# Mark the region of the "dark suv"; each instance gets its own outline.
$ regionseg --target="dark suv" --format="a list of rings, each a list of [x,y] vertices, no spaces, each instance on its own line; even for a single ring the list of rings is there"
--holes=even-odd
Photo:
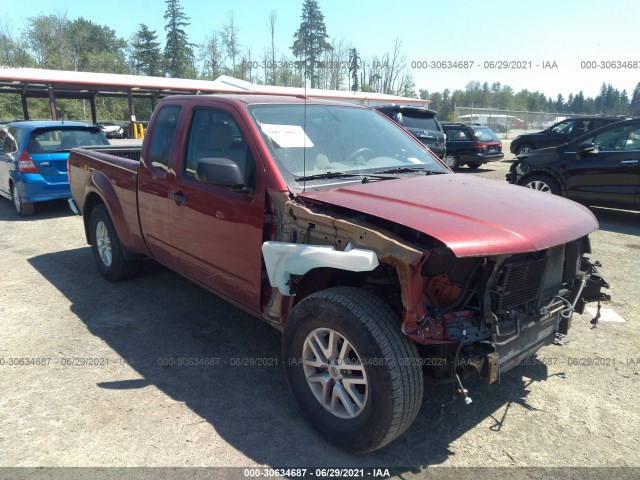
[[[448,166],[454,170],[464,165],[468,165],[469,168],[474,169],[480,167],[483,163],[500,160],[505,156],[502,152],[502,143],[495,133],[489,127],[478,124],[446,123],[441,125],[446,135],[446,153],[443,159]]]
[[[445,153],[445,136],[442,128],[436,117],[437,112],[423,107],[407,106],[391,104],[393,105],[383,105],[372,107],[395,121],[442,159]]]
[[[515,137],[511,143],[510,149],[511,153],[518,155],[533,150],[561,145],[598,128],[619,121],[624,120],[624,117],[583,116],[566,119],[551,126],[542,131],[538,132],[525,134]]]
[[[587,205],[616,207],[630,209],[640,209],[640,117],[608,125],[557,147],[521,154],[511,167],[507,178],[509,182],[537,190],[563,196]]]

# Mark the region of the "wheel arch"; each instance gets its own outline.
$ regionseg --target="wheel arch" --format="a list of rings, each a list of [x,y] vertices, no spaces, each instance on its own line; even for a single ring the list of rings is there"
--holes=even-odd
[[[87,243],[90,243],[90,231],[89,233],[91,213],[98,205],[103,204],[107,210],[120,241],[122,247],[127,258],[135,257],[135,254],[131,253],[139,250],[132,231],[127,224],[127,215],[123,208],[120,200],[108,178],[102,172],[94,172],[89,179],[85,191],[85,199],[83,205],[83,218]],[[135,215],[137,216],[138,214],[136,205]]]
[[[295,280],[296,284],[295,295],[293,302],[293,306],[314,293],[334,287],[356,287],[374,294],[394,310],[400,324],[403,309],[401,285],[396,269],[390,265],[382,263],[371,272],[357,272],[334,268],[322,267],[312,269],[304,275]],[[373,283],[372,278],[376,279],[380,283]]]

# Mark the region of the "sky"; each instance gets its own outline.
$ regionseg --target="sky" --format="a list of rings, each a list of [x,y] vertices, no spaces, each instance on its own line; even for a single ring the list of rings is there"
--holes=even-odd
[[[584,1],[568,0],[505,1],[501,0],[405,0],[401,2],[374,0],[319,0],[330,40],[342,41],[355,47],[365,60],[392,51],[395,39],[399,39],[416,87],[430,92],[461,89],[470,81],[507,84],[515,90],[540,91],[553,98],[582,90],[586,96],[596,96],[603,81],[620,90],[626,89],[629,96],[640,79],[640,51],[637,36],[637,23],[640,16],[640,3],[636,0]],[[184,13],[191,18],[187,32],[190,42],[199,43],[225,23],[229,12],[233,12],[242,49],[251,48],[252,58],[259,58],[270,45],[268,19],[272,10],[277,14],[275,30],[277,54],[290,56],[294,33],[300,25],[302,1],[268,0],[180,0]],[[113,28],[119,37],[129,38],[142,22],[157,32],[164,45],[164,20],[165,2],[161,0],[90,2],[83,0],[64,0],[56,6],[49,0],[21,0],[19,8],[4,9],[0,19],[12,27],[14,35],[24,29],[29,16],[65,13],[70,20],[81,17]]]

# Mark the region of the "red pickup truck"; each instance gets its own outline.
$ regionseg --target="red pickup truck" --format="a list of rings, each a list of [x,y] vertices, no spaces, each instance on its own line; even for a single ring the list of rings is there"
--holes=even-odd
[[[364,107],[292,97],[202,95],[163,98],[153,114],[142,149],[72,149],[68,162],[74,209],[83,216],[86,235],[101,274],[114,281],[133,276],[141,257],[151,257],[283,332],[283,363],[289,386],[309,421],[334,443],[352,451],[369,451],[386,445],[407,429],[419,412],[425,378],[451,383],[468,404],[471,400],[462,384],[466,375],[478,375],[490,383],[569,329],[573,312],[582,312],[586,302],[608,298],[600,290],[608,286],[586,256],[590,251],[588,235],[599,227],[589,210],[565,199],[518,187],[453,173],[427,149],[379,112]]]

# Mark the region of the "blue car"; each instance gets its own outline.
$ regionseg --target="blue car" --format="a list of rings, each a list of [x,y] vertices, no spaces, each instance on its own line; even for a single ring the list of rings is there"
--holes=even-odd
[[[11,199],[18,215],[29,216],[34,214],[34,203],[58,199],[66,199],[71,197],[67,168],[67,159],[71,148],[85,146],[109,145],[108,140],[98,127],[79,122],[41,121],[19,121],[0,127],[0,195]]]

